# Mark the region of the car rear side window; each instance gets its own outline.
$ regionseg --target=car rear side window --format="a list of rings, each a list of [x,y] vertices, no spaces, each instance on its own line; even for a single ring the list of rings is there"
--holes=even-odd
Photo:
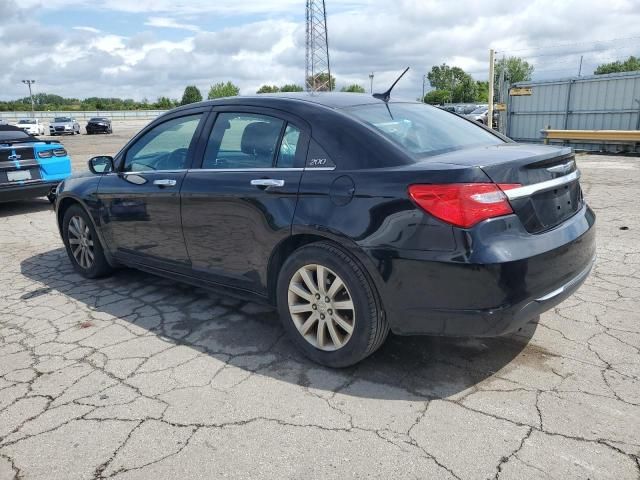
[[[475,146],[493,145],[505,143],[502,139],[474,123],[442,110],[422,104],[400,103],[386,103],[380,102],[379,104],[358,106],[345,109],[346,111],[372,127],[407,151],[415,156],[427,156]]]
[[[283,120],[265,115],[245,113],[229,113],[225,112],[218,115],[211,133],[206,150],[202,169],[235,169],[258,168],[271,168],[274,164],[274,158],[284,124]]]
[[[123,170],[140,172],[144,171],[185,169],[186,165],[188,150],[202,115],[196,114],[169,120],[158,125],[148,131],[131,146],[127,152]]]
[[[285,130],[285,132],[280,145],[276,167],[281,168],[292,168],[295,164],[296,153],[301,133],[299,129],[292,124],[288,124]]]

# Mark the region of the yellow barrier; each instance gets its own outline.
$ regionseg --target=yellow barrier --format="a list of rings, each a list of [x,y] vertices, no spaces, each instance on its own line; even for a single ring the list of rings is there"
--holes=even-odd
[[[543,129],[541,132],[546,144],[550,140],[571,140],[584,141],[605,142],[609,141],[614,142],[640,142],[640,130],[561,130]]]

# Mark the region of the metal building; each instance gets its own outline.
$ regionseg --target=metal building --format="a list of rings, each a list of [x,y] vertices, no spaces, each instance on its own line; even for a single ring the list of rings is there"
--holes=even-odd
[[[542,142],[542,137],[540,131],[545,128],[569,130],[640,130],[640,72],[621,73],[576,77],[553,80],[530,81],[516,83],[509,88],[509,93],[504,92],[507,99],[505,130],[506,135],[519,142]],[[633,151],[640,152],[640,147],[636,144],[594,141],[587,143],[570,143],[574,148],[592,151]]]

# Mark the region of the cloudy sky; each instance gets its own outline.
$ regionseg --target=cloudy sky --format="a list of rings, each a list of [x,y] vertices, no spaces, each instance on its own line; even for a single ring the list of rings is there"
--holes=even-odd
[[[24,78],[36,79],[36,91],[77,97],[112,96],[154,100],[161,95],[179,98],[186,84],[196,84],[205,94],[212,83],[229,80],[240,86],[242,94],[252,94],[262,84],[304,83],[304,34],[305,2],[301,0],[0,0],[0,100],[24,97],[27,88],[19,81]],[[536,78],[564,77],[577,74],[580,55],[584,56],[583,73],[590,74],[598,63],[640,54],[640,1],[636,0],[561,0],[530,0],[523,2],[496,0],[326,0],[332,69],[339,87],[352,82],[368,87],[370,71],[375,73],[374,89],[383,90],[406,65],[412,69],[397,87],[398,95],[416,99],[422,90],[422,76],[432,65],[444,62],[464,68],[478,80],[487,78],[488,49],[494,47],[501,54],[522,55],[536,66]]]

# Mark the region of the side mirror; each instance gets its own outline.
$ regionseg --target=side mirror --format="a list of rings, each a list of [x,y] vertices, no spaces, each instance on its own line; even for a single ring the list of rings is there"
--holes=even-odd
[[[113,157],[109,156],[98,156],[91,158],[88,162],[88,166],[90,171],[95,174],[103,174],[108,173],[114,171]]]

